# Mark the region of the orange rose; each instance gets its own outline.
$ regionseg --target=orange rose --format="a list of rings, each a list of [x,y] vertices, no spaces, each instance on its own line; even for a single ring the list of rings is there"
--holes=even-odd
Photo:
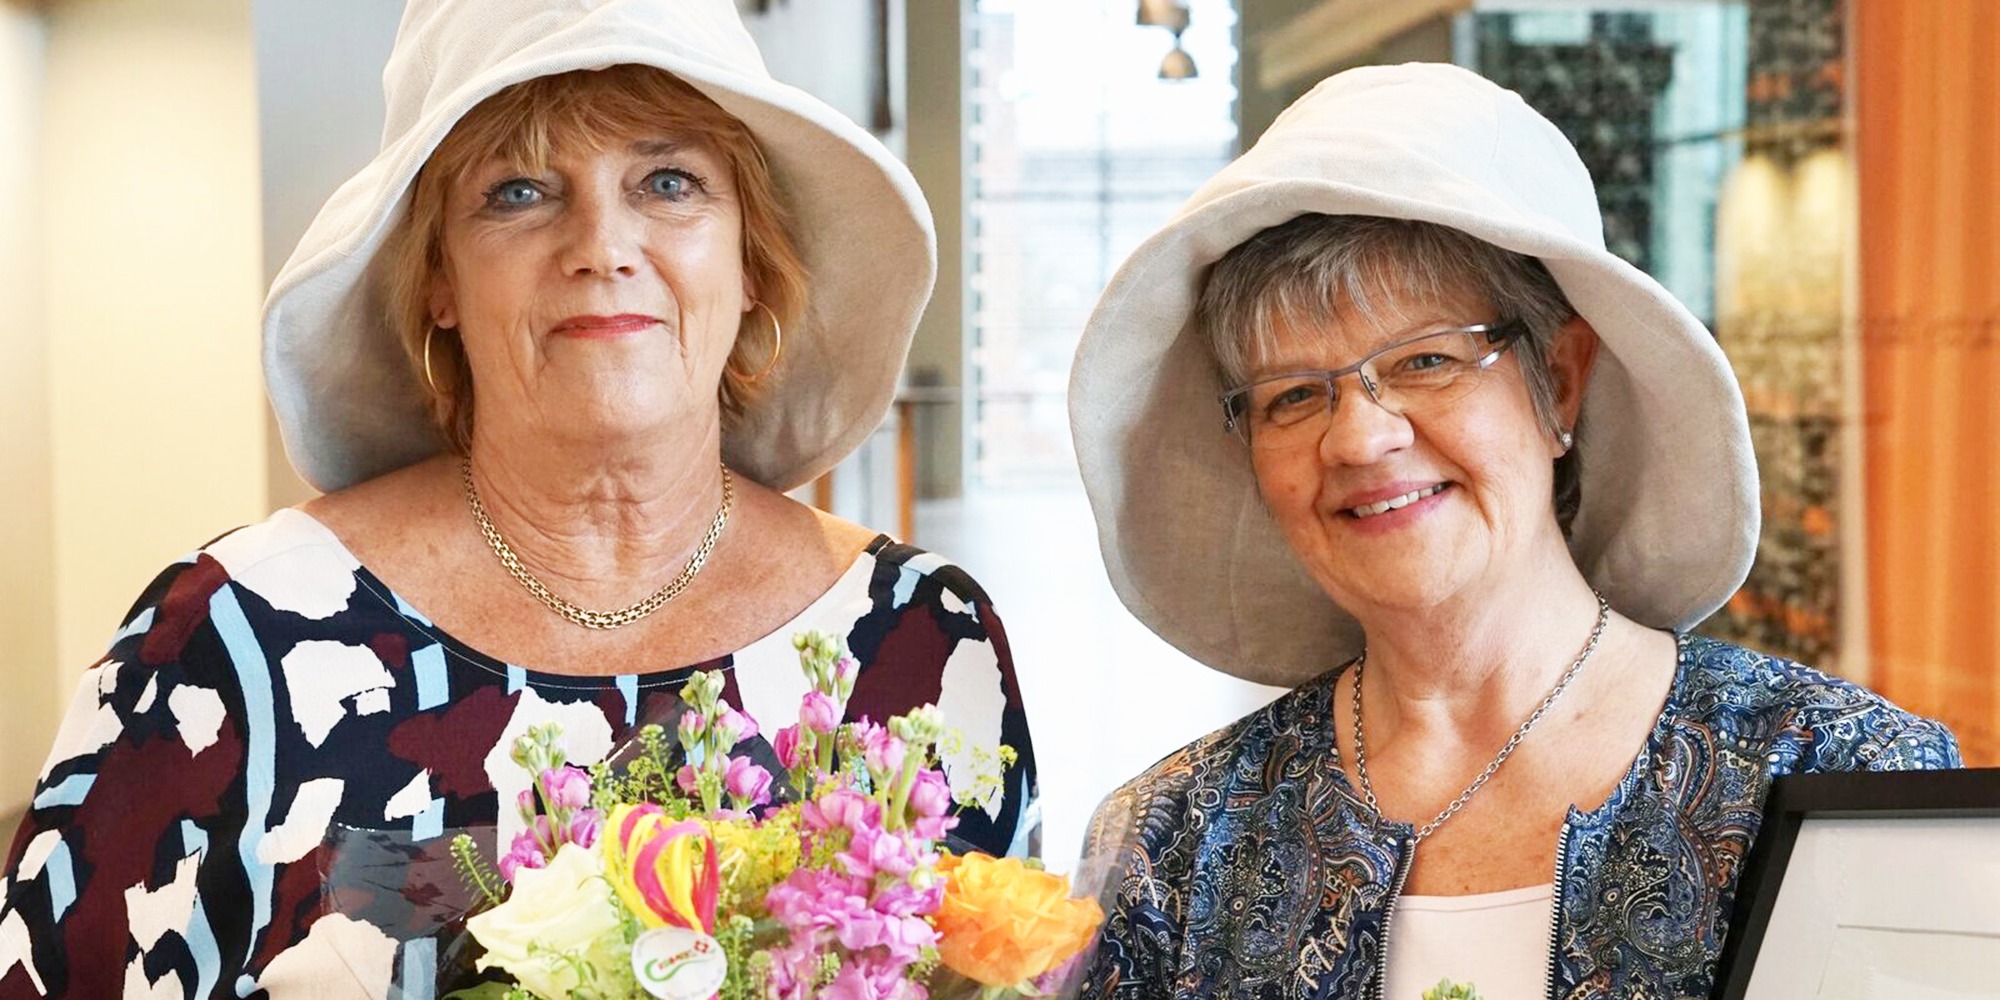
[[[1029,868],[1016,858],[997,859],[973,853],[962,857],[946,855],[938,866],[947,879],[945,897],[933,921],[942,938],[938,946],[943,965],[988,987],[1012,987],[1050,971],[1080,952],[1091,940],[1105,917],[1095,900],[1071,899],[1069,878]]]

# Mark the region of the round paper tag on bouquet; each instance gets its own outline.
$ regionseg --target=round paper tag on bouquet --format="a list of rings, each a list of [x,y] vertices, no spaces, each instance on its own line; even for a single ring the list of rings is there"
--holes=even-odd
[[[727,975],[728,961],[718,942],[709,935],[683,927],[667,926],[646,931],[634,941],[631,952],[633,968],[639,983],[646,993],[660,1000],[708,1000],[718,992]]]

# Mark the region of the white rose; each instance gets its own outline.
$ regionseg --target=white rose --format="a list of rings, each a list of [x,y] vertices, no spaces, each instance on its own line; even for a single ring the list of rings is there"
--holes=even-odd
[[[623,938],[621,916],[597,851],[566,843],[544,869],[521,868],[506,902],[471,918],[466,925],[487,953],[477,962],[481,970],[498,967],[529,991],[543,998],[561,998],[586,985],[601,992],[630,978],[629,949]],[[587,985],[573,959],[591,967],[598,977]]]

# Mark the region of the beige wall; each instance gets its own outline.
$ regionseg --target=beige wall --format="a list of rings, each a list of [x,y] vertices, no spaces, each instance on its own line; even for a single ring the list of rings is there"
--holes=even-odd
[[[0,744],[0,816],[19,808],[78,675],[97,656],[140,590],[164,565],[218,533],[264,516],[267,495],[255,318],[261,297],[255,97],[249,0],[63,0],[36,19],[21,4],[0,4],[0,199],[33,198],[27,205],[7,204],[0,232],[0,396],[5,398],[6,579],[0,590],[0,681],[8,692]]]
[[[929,370],[944,386],[965,387],[966,291],[969,273],[964,253],[964,214],[967,166],[965,93],[968,73],[964,58],[964,35],[971,0],[920,0],[906,4],[904,19],[907,50],[907,163],[929,201],[936,225],[938,269],[935,291],[917,331],[907,362],[912,370]],[[921,492],[930,498],[962,494],[966,428],[965,405],[942,407],[933,425],[935,437],[924,453]]]
[[[56,701],[54,602],[50,587],[54,572],[52,525],[50,420],[43,301],[40,141],[43,62],[46,38],[41,20],[22,5],[0,0],[0,460],[0,511],[0,653],[0,816],[0,836],[6,835],[25,798],[54,728],[51,707]]]
[[[47,289],[57,563],[57,655],[71,678],[95,657],[141,587],[168,562],[217,534],[265,515],[264,429],[257,359],[257,315],[261,298],[254,64],[249,0],[68,0],[51,8],[46,83]]]

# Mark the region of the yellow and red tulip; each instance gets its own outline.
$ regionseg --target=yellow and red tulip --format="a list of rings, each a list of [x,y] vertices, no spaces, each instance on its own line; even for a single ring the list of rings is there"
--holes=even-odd
[[[703,824],[694,820],[673,821],[656,803],[618,806],[612,814],[604,846],[607,875],[618,896],[647,927],[678,926],[713,934],[721,881],[715,844]]]

